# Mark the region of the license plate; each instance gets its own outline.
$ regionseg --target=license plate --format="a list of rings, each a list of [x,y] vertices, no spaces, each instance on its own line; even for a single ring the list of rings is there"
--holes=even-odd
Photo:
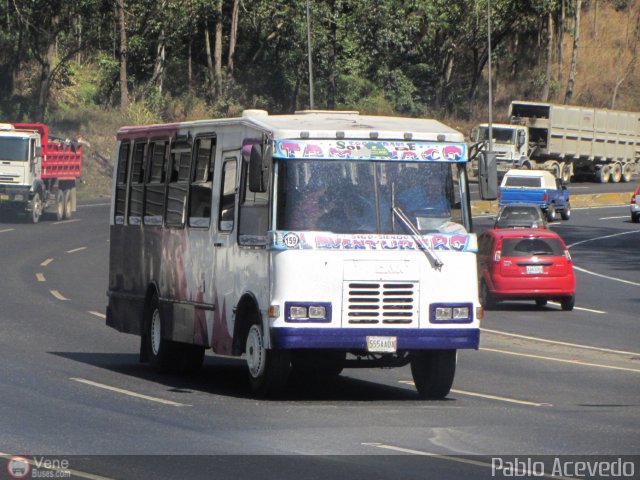
[[[397,337],[370,336],[367,336],[367,352],[390,353],[395,353],[397,350]]]
[[[0,194],[0,200],[9,200],[9,195],[7,194]]]
[[[539,265],[530,265],[526,266],[526,273],[529,274],[539,274],[543,273],[543,266]]]

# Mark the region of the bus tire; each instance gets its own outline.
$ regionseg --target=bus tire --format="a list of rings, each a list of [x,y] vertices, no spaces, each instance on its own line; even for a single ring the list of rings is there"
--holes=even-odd
[[[162,320],[160,312],[158,299],[155,295],[151,301],[149,307],[145,335],[142,337],[143,347],[146,351],[146,357],[152,368],[161,373],[165,373],[169,371],[175,359],[175,345],[169,340],[163,338],[162,325]]]
[[[455,374],[457,357],[457,351],[453,349],[441,350],[413,351],[411,354],[411,370],[414,382],[419,396],[423,399],[442,399],[446,397],[450,391],[452,386]]]
[[[276,397],[282,394],[287,382],[290,370],[290,358],[289,351],[276,349],[266,349],[264,345],[264,337],[262,324],[255,323],[250,326],[247,336],[245,351],[251,389],[254,395],[260,398],[271,397]]]
[[[71,190],[67,189],[63,191],[64,193],[64,218],[65,220],[69,220],[71,219],[73,214],[72,209],[72,199]]]

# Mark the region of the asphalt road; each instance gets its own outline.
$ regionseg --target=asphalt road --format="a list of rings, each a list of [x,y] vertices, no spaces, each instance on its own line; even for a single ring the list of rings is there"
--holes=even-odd
[[[207,356],[203,370],[188,379],[159,375],[137,362],[138,339],[105,327],[108,243],[107,204],[81,205],[74,221],[37,224],[0,223],[1,355],[3,367],[0,372],[0,457],[7,462],[15,455],[27,456],[34,471],[41,454],[59,462],[66,460],[74,478],[244,478],[259,475],[264,478],[447,478],[502,478],[495,468],[496,456],[549,455],[544,462],[560,455],[638,455],[640,448],[640,332],[637,327],[640,298],[640,226],[629,221],[628,206],[573,210],[572,220],[552,225],[570,245],[578,276],[577,309],[563,313],[557,305],[538,309],[533,302],[511,302],[485,315],[480,351],[461,351],[453,390],[445,401],[419,401],[408,368],[347,370],[334,383],[293,382],[282,400],[261,401],[250,398],[243,361]],[[487,217],[475,220],[480,229],[489,224]]]

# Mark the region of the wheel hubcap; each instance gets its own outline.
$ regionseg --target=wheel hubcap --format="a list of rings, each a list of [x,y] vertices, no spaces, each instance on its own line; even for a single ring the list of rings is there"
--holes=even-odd
[[[249,331],[246,344],[246,353],[247,363],[250,374],[253,378],[257,378],[261,376],[264,371],[264,348],[262,336],[260,329],[257,325],[253,325]]]
[[[154,355],[158,355],[160,349],[161,337],[161,324],[159,311],[156,309],[154,312],[151,323],[151,329],[150,336],[152,352]]]

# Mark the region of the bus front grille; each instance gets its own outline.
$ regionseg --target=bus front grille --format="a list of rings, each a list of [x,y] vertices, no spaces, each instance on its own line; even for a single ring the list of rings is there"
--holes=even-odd
[[[344,282],[344,304],[343,318],[351,325],[409,325],[418,322],[418,284],[410,282],[351,282]]]

